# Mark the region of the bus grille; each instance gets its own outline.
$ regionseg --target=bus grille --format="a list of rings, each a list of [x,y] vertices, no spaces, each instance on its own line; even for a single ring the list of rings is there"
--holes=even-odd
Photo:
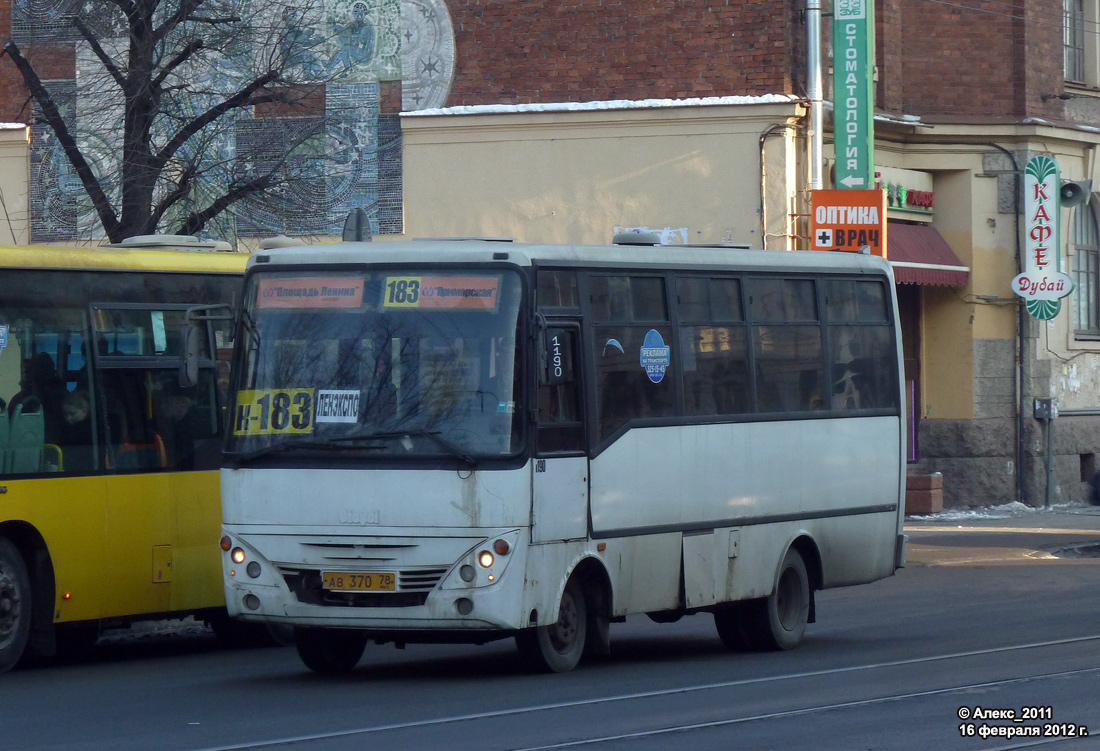
[[[424,604],[430,591],[436,587],[448,570],[444,567],[401,570],[397,574],[397,590],[393,592],[333,592],[322,589],[320,572],[316,570],[296,570],[282,569],[284,580],[300,603],[313,605],[347,607],[416,607]]]

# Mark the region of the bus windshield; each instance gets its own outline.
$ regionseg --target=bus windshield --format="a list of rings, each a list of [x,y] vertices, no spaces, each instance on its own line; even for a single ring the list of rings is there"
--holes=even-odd
[[[251,276],[242,317],[239,372],[226,451],[240,462],[275,452],[295,451],[344,455],[392,457],[450,456],[471,463],[476,459],[509,456],[519,452],[523,440],[516,347],[522,284],[517,273],[511,271],[394,269],[350,272],[258,272]]]

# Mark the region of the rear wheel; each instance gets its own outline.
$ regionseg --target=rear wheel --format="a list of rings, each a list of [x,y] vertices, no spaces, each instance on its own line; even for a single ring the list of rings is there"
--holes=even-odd
[[[788,550],[780,566],[773,594],[766,598],[741,603],[741,619],[745,637],[752,648],[759,650],[786,650],[797,646],[803,638],[809,617],[810,593],[808,574],[802,556],[793,548]]]
[[[294,642],[302,662],[312,671],[325,675],[336,675],[350,672],[358,663],[362,656],[367,642],[366,632],[346,630],[305,627],[297,627],[294,632]]]
[[[525,630],[516,636],[517,645],[522,655],[539,670],[558,673],[571,671],[578,665],[584,653],[588,623],[587,608],[583,589],[575,579],[568,582],[561,598],[558,621],[554,624]]]
[[[24,653],[30,633],[32,608],[33,604],[29,574],[22,556],[12,543],[0,537],[0,672],[5,672],[15,666]]]

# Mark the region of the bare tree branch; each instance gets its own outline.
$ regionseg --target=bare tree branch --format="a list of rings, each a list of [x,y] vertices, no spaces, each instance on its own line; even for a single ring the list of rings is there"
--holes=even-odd
[[[78,17],[73,19],[73,23],[81,35],[91,48],[93,52],[100,61],[104,68],[120,87],[125,87],[126,79],[122,72],[116,65],[113,59],[109,56],[93,33],[81,19]]]
[[[121,227],[112,205],[90,165],[86,160],[52,98],[35,71],[16,44],[10,40],[4,47],[4,51],[8,54],[19,71],[32,96],[39,105],[47,124],[52,129],[90,198],[107,235],[114,242],[120,242],[124,237],[120,235]]]
[[[276,71],[270,71],[254,80],[230,97],[213,106],[183,126],[177,133],[154,157],[156,163],[164,165],[172,158],[185,142],[205,127],[231,110],[263,101],[275,101],[256,94],[267,86],[280,80],[280,74]]]
[[[169,209],[180,201],[186,198],[195,185],[198,174],[198,167],[192,164],[186,166],[173,189],[153,207],[152,218],[154,225],[159,225],[161,219]]]
[[[105,0],[87,5],[97,14],[73,21],[81,39],[87,44],[97,65],[80,69],[80,122],[64,122],[58,104],[15,44],[9,50],[46,122],[80,179],[106,235],[115,242],[135,234],[155,232],[165,223],[187,232],[197,232],[242,199],[262,194],[294,179],[300,145],[317,136],[316,119],[325,113],[325,81],[343,75],[323,59],[320,0],[270,0],[250,4],[250,13],[235,14],[236,0]],[[312,125],[291,127],[259,152],[239,157],[232,147],[238,125],[232,111],[275,102],[304,105],[298,110],[283,106],[250,114],[278,120],[308,113]]]
[[[202,5],[205,0],[180,0],[179,7],[175,12],[168,16],[162,24],[152,30],[154,38],[159,40],[164,38],[172,31],[182,23],[191,19],[195,11]]]
[[[202,23],[212,25],[216,25],[236,23],[240,22],[242,19],[238,16],[232,16],[219,18],[211,17],[192,16],[186,20],[196,23]]]
[[[205,47],[205,43],[199,39],[192,40],[180,50],[173,58],[163,65],[161,72],[153,78],[151,86],[154,91],[160,92],[166,79],[179,67],[192,58],[197,52]]]
[[[205,209],[190,214],[183,220],[180,230],[180,234],[194,234],[201,231],[207,222],[233,204],[242,199],[263,191],[273,183],[275,176],[271,173],[267,173],[246,182],[232,186],[228,192],[213,202]]]

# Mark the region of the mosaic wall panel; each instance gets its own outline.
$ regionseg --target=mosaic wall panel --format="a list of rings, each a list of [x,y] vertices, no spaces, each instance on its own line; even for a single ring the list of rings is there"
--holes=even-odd
[[[35,106],[31,129],[32,141],[29,194],[33,240],[40,242],[67,241],[76,238],[76,222],[81,203],[87,199],[80,181],[52,132],[40,119],[40,110]],[[76,81],[55,81],[45,84],[62,115],[71,128],[75,116]]]
[[[454,37],[444,0],[323,0],[315,6],[282,9],[279,47],[290,57],[289,74],[299,80],[327,81],[325,117],[257,120],[245,111],[235,120],[198,136],[184,148],[184,155],[201,155],[205,181],[194,190],[194,206],[182,207],[170,216],[165,231],[188,210],[204,204],[225,190],[231,180],[254,175],[275,164],[291,180],[276,193],[243,201],[207,226],[207,236],[229,239],[285,233],[294,236],[339,234],[348,211],[359,206],[368,211],[374,232],[398,233],[403,230],[401,135],[399,114],[379,112],[379,81],[400,81],[405,111],[444,106],[454,72]],[[32,241],[69,241],[103,237],[97,218],[67,160],[44,125],[33,126],[32,167]],[[102,175],[117,171],[119,106],[110,89],[97,85],[98,63],[81,42],[77,44],[77,81],[51,81],[81,146]],[[75,40],[71,19],[80,13],[105,38],[119,33],[102,14],[95,14],[95,0],[13,0],[13,39],[22,44]],[[175,105],[181,112],[193,114],[205,109],[219,93],[242,80],[255,50],[246,45],[225,58],[214,74],[187,74],[211,87],[210,94],[193,94]],[[218,0],[255,6],[266,0]],[[286,144],[295,146],[285,160]]]
[[[72,22],[81,10],[82,0],[12,0],[12,25],[11,34],[13,41],[20,45],[37,42],[60,42],[79,39],[79,35]]]
[[[279,171],[286,176],[285,188],[242,202],[238,212],[237,231],[243,237],[272,234],[271,229],[290,235],[339,235],[348,212],[357,207],[365,209],[376,232],[383,226],[379,206],[380,190],[383,182],[379,173],[379,92],[377,84],[348,84],[328,87],[326,117],[293,120],[245,121],[238,123],[236,141],[239,152],[248,157],[237,162],[250,168],[251,172],[241,171],[238,176],[244,178],[267,171],[284,159],[286,144],[298,144]],[[396,163],[398,191],[395,199],[400,200],[400,166]],[[385,182],[392,183],[394,176],[388,175]],[[385,226],[395,227],[391,218]],[[400,233],[401,227],[388,230]]]

